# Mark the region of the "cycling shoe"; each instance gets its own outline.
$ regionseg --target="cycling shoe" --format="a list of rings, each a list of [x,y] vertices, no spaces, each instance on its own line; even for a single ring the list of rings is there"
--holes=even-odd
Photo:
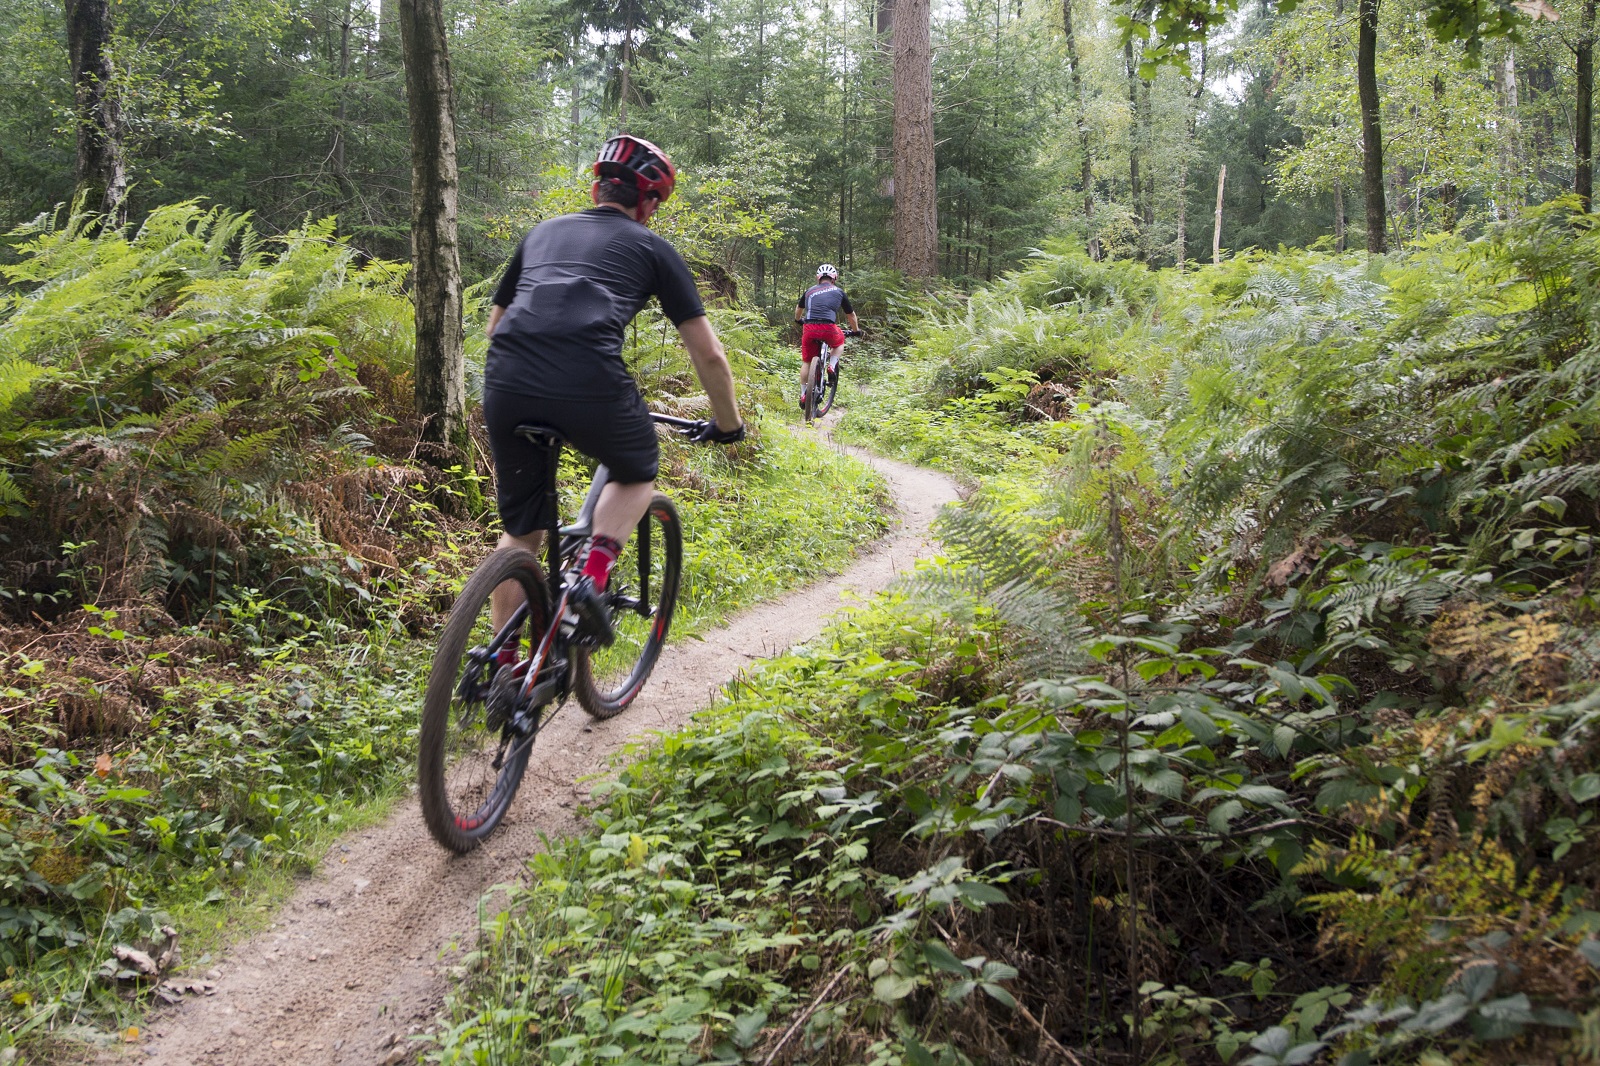
[[[578,634],[595,641],[602,646],[610,646],[615,638],[604,593],[595,586],[593,579],[586,575],[580,575],[569,588],[567,603],[579,620]]]

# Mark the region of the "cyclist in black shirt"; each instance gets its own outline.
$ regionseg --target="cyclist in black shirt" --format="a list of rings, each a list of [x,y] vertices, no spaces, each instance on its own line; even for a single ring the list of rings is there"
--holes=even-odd
[[[672,193],[677,173],[667,154],[646,140],[624,135],[607,140],[594,165],[593,208],[542,222],[527,234],[515,252],[492,299],[483,405],[496,469],[498,507],[504,529],[499,546],[521,545],[538,552],[547,525],[544,457],[539,447],[513,434],[517,425],[532,422],[555,427],[572,446],[609,467],[611,475],[595,509],[592,538],[581,574],[571,587],[570,601],[589,635],[607,644],[612,636],[601,596],[621,547],[649,508],[660,454],[653,423],[622,358],[625,328],[652,294],[678,329],[715,415],[704,439],[731,444],[745,435],[730,368],[684,260],[667,241],[647,228],[648,219]],[[501,626],[520,603],[521,592],[508,582],[494,593],[494,624]]]

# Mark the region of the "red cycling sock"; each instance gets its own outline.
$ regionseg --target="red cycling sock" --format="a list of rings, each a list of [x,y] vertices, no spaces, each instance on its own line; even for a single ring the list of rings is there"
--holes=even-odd
[[[603,590],[607,588],[610,572],[623,546],[617,541],[602,535],[595,535],[591,539],[582,574],[591,578],[597,588]]]

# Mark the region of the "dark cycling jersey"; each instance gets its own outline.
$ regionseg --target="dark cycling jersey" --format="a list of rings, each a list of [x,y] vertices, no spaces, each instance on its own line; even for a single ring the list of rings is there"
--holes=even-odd
[[[666,240],[617,210],[600,207],[547,220],[534,228],[518,246],[493,296],[493,303],[506,309],[491,340],[485,370],[485,387],[521,395],[557,399],[611,399],[634,387],[621,356],[627,326],[652,294],[657,296],[667,317],[676,325],[705,314],[693,277],[679,254]]]
[[[804,322],[809,323],[835,323],[839,313],[854,313],[853,306],[842,288],[836,285],[820,283],[805,291],[797,303],[797,308],[805,311]]]

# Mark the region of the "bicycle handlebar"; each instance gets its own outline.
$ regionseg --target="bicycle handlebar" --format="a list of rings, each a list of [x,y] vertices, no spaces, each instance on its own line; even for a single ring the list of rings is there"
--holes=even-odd
[[[704,419],[700,420],[686,419],[654,412],[649,413],[655,423],[672,426],[678,434],[698,443],[706,444],[735,443],[744,438],[745,429],[742,425],[730,435],[723,435],[716,428],[714,420]]]
[[[697,429],[704,425],[704,420],[687,419],[651,411],[650,416],[654,422],[672,426],[681,430],[690,429]]]

